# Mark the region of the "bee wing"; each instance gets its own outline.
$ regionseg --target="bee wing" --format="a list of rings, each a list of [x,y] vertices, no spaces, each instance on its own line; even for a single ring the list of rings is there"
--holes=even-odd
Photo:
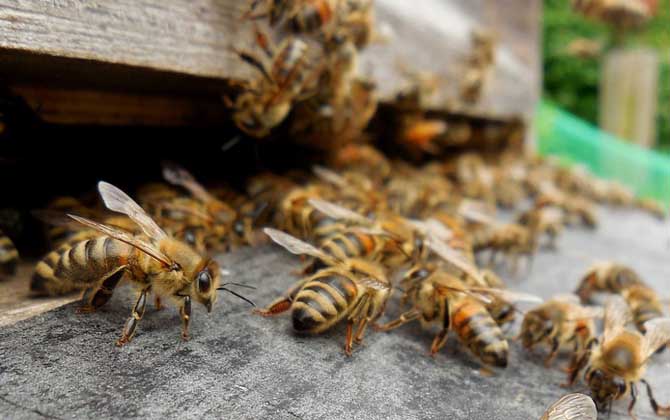
[[[371,277],[367,277],[356,280],[357,283],[367,288],[378,290],[386,290],[390,289],[390,285],[384,282],[378,280]]]
[[[588,306],[583,306],[580,304],[575,304],[570,308],[571,316],[567,319],[576,321],[577,320],[582,320],[600,318],[604,317],[604,310],[602,307]]]
[[[605,301],[604,318],[604,322],[603,343],[606,343],[610,339],[618,334],[632,318],[630,310],[625,300],[620,295],[612,295]]]
[[[420,220],[411,219],[407,219],[408,223],[421,234],[434,237],[441,241],[446,242],[453,238],[454,235],[452,230],[450,229],[441,222],[435,219],[430,218],[424,221]]]
[[[293,254],[300,255],[306,254],[326,261],[330,261],[333,259],[312,245],[279,230],[271,228],[264,228],[263,231],[267,235],[275,242]]]
[[[434,286],[438,290],[456,292],[465,294],[485,304],[491,304],[494,300],[490,295],[475,290],[471,288],[463,287],[456,287],[442,284],[438,284]]]
[[[666,344],[670,343],[670,318],[658,318],[647,321],[644,325],[646,333],[645,332],[644,358],[648,358],[656,352],[661,347]]]
[[[572,393],[564,396],[552,404],[546,411],[541,418],[541,420],[597,420],[597,410],[594,402],[590,396],[578,393]]]
[[[213,197],[195,178],[192,174],[185,169],[174,164],[164,164],[162,171],[163,177],[171,184],[183,187],[190,192],[193,196],[206,203],[207,202],[213,201]]]
[[[558,294],[553,296],[552,299],[559,302],[563,302],[578,305],[581,303],[580,299],[577,295],[570,293],[564,293],[562,294]]]
[[[473,222],[494,225],[496,224],[496,220],[491,215],[487,213],[482,204],[469,200],[464,200],[459,206],[458,213],[465,218]]]
[[[330,183],[341,188],[346,187],[349,185],[348,181],[344,178],[333,171],[325,167],[318,165],[313,165],[312,168],[313,173],[319,178],[323,181]]]
[[[479,271],[475,265],[463,257],[462,255],[445,243],[435,238],[431,238],[426,242],[430,249],[443,259],[472,277],[481,284],[486,284]]]
[[[160,240],[169,237],[144,210],[131,198],[121,190],[113,185],[103,181],[98,182],[98,188],[102,199],[108,209],[124,214],[131,218],[142,230],[147,236],[153,240]]]
[[[59,211],[48,209],[36,209],[31,211],[32,215],[39,220],[44,223],[53,226],[66,226],[74,228],[74,229],[82,227],[70,218],[67,213]]]
[[[324,200],[310,198],[308,201],[311,206],[330,217],[339,220],[345,220],[360,224],[370,224],[371,222],[369,219],[355,212],[338,205]]]
[[[171,266],[175,263],[154,245],[139,238],[125,231],[93,221],[89,219],[74,215],[68,214],[69,217],[78,222],[86,226],[96,230],[104,234],[134,247],[138,249],[167,266]]]
[[[510,303],[533,303],[538,304],[543,303],[543,299],[535,295],[530,294],[526,293],[513,291],[505,289],[489,288],[478,287],[474,287],[469,289],[474,292],[491,295],[495,297],[506,301]]]

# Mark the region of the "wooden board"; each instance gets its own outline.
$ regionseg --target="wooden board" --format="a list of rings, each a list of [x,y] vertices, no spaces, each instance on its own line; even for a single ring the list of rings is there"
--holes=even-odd
[[[13,324],[21,320],[31,318],[35,316],[79,299],[79,294],[52,298],[32,298],[30,294],[29,287],[30,279],[32,275],[34,267],[34,263],[21,263],[16,275],[10,278],[0,281],[0,327]]]
[[[134,93],[206,95],[209,102],[227,86],[226,81],[246,80],[256,75],[230,51],[231,46],[247,48],[253,41],[248,23],[241,22],[240,17],[250,3],[245,0],[195,0],[187,2],[176,0],[121,0],[112,2],[73,0],[50,2],[35,0],[0,0],[0,78],[9,85],[26,84],[63,88],[117,90]],[[377,80],[382,100],[392,100],[404,77],[397,64],[402,61],[412,69],[437,72],[444,80],[441,90],[432,103],[432,108],[457,107],[459,111],[503,117],[531,114],[538,95],[540,82],[539,49],[540,2],[532,0],[509,0],[505,2],[424,0],[410,3],[403,0],[376,0],[377,32],[390,35],[388,42],[373,44],[363,56],[360,69],[363,74],[371,74]],[[453,97],[462,78],[470,47],[470,32],[479,28],[490,29],[498,40],[495,66],[484,89],[482,100],[473,106],[461,107]]]

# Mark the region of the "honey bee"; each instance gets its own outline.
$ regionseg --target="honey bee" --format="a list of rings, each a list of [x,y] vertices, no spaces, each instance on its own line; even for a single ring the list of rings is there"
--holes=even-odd
[[[208,239],[213,239],[206,244],[210,247],[215,247],[217,242],[222,240],[230,234],[237,215],[234,209],[226,203],[220,200],[206,190],[189,172],[182,168],[171,165],[163,167],[163,176],[171,184],[182,187],[189,191],[196,201],[191,201],[187,199],[176,199],[164,204],[167,209],[181,211],[190,217],[191,222],[185,225],[201,227],[206,228]]]
[[[280,22],[285,21],[290,29],[297,33],[311,33],[323,28],[333,21],[334,16],[336,13],[336,5],[335,0],[255,0],[251,3],[250,10],[245,14],[244,18],[249,19],[256,19],[269,17],[270,24],[274,26]],[[263,2],[265,11],[253,13],[259,6]]]
[[[562,397],[551,405],[544,413],[540,420],[597,420],[597,409],[592,398],[586,395],[578,393],[573,393]]]
[[[582,302],[589,302],[593,294],[599,292],[606,292],[622,295],[629,307],[636,325],[640,331],[645,332],[644,326],[648,320],[664,317],[662,303],[658,295],[651,287],[644,283],[636,272],[629,267],[613,262],[602,262],[594,265],[590,268],[582,279],[576,293],[580,298]]]
[[[182,339],[188,340],[192,300],[202,303],[210,312],[217,298],[217,290],[227,290],[224,284],[220,286],[220,271],[215,261],[202,257],[187,245],[167,235],[146,213],[140,206],[121,190],[111,184],[101,181],[98,186],[101,197],[108,209],[125,215],[132,219],[142,231],[142,235],[133,235],[125,231],[78,216],[68,215],[73,219],[87,227],[100,232],[100,236],[79,242],[70,247],[53,251],[38,262],[31,283],[31,290],[37,294],[46,295],[58,295],[77,290],[85,290],[81,312],[91,312],[108,302],[115,288],[124,276],[142,289],[120,337],[115,343],[119,346],[125,345],[133,338],[136,328],[144,313],[148,294],[152,291],[156,297],[168,297],[180,306],[180,314],[182,321]]]
[[[641,382],[646,386],[651,405],[657,415],[662,416],[670,415],[670,407],[660,406],[654,399],[650,385],[644,378],[647,360],[670,339],[670,318],[659,318],[645,323],[645,335],[625,327],[630,320],[631,315],[625,301],[619,296],[612,296],[605,302],[604,319],[604,331],[601,337],[592,341],[591,345],[580,357],[575,367],[570,373],[569,384],[573,384],[580,371],[585,370],[584,379],[600,411],[610,409],[613,402],[630,395],[631,400],[628,406],[628,412],[634,419],[633,410],[638,395],[636,383]]]
[[[581,307],[579,299],[576,295],[560,295],[529,311],[524,316],[519,337],[524,347],[531,351],[536,344],[545,343],[550,347],[550,352],[545,360],[545,366],[549,366],[558,353],[561,347],[572,345],[573,364],[578,354],[585,350],[588,342],[595,337],[595,331],[594,318],[602,316],[602,311],[598,308]]]
[[[483,31],[474,31],[471,36],[472,46],[472,51],[468,63],[468,69],[466,72],[461,84],[461,96],[466,102],[471,104],[477,102],[481,96],[482,91],[491,68],[494,63],[494,57],[495,42],[492,35]]]
[[[418,261],[428,251],[428,242],[426,236],[428,228],[419,223],[412,223],[406,219],[389,212],[379,213],[374,221],[358,213],[332,203],[320,199],[312,198],[307,201],[311,206],[331,218],[338,221],[362,228],[356,237],[361,246],[350,248],[368,256],[376,256],[383,251],[388,251],[389,254],[384,256],[384,264],[395,267],[409,260]],[[337,247],[339,248],[345,243],[339,238],[339,243]]]
[[[258,138],[267,136],[271,130],[282,122],[286,117],[295,101],[305,99],[311,95],[312,86],[317,82],[321,71],[321,65],[314,69],[310,69],[308,63],[308,45],[303,41],[290,37],[283,40],[276,50],[262,33],[257,32],[257,39],[261,39],[262,49],[273,63],[269,70],[261,60],[251,53],[235,50],[239,57],[259,71],[262,77],[248,83],[244,84],[242,93],[238,95],[234,101],[224,96],[225,103],[233,109],[233,120],[239,129],[252,136]]]
[[[333,151],[333,155],[330,162],[334,168],[355,170],[371,177],[374,182],[380,181],[388,178],[391,172],[391,164],[385,156],[380,151],[369,145],[363,144],[352,143],[346,145],[339,149]]]
[[[535,208],[550,207],[556,207],[561,209],[564,213],[565,219],[568,224],[573,224],[580,223],[586,227],[593,228],[597,227],[597,214],[592,202],[586,198],[578,196],[565,194],[554,186],[549,184],[543,184],[541,193],[536,197],[535,204]]]
[[[548,236],[548,246],[554,250],[556,247],[556,239],[563,230],[564,224],[564,217],[561,209],[554,207],[540,207],[538,208],[533,208],[523,213],[517,218],[517,222],[522,225],[527,227],[531,232],[536,242],[539,242],[541,237]]]
[[[664,220],[667,216],[667,211],[665,207],[657,201],[647,198],[641,198],[636,200],[636,204],[638,208],[647,212],[659,220]]]
[[[336,259],[307,243],[276,229],[265,228],[264,232],[275,242],[294,254],[311,256],[325,262],[327,267],[318,271],[313,275],[299,281],[283,296],[264,309],[253,311],[261,316],[272,316],[290,310],[294,330],[299,333],[316,334],[326,331],[343,319],[347,320],[347,330],[344,350],[346,355],[352,356],[352,344],[361,342],[367,325],[376,321],[381,315],[391,294],[391,287],[381,266],[359,259]]]
[[[87,207],[79,200],[73,197],[67,196],[63,196],[55,199],[48,203],[45,209],[35,210],[32,212],[35,217],[45,223],[46,228],[45,230],[48,243],[54,249],[59,247],[63,244],[71,241],[78,236],[83,227],[79,224],[69,219],[65,216],[68,212],[90,218],[97,216],[96,212]]]
[[[6,276],[10,276],[15,274],[17,268],[19,257],[18,252],[11,239],[0,230],[0,280]]]
[[[459,214],[465,217],[465,219],[479,225],[479,229],[475,230],[472,235],[472,245],[475,252],[487,249],[491,250],[491,262],[495,261],[496,253],[501,252],[507,256],[512,258],[512,271],[516,271],[519,257],[523,256],[530,257],[537,249],[536,239],[532,232],[525,226],[515,223],[509,223],[501,224],[485,212],[479,209],[477,203],[463,201],[459,209]]]
[[[418,265],[409,270],[404,276],[401,283],[405,290],[404,300],[411,303],[412,309],[401,314],[399,318],[377,327],[378,331],[388,331],[418,319],[425,328],[433,324],[439,324],[441,329],[431,344],[431,354],[435,354],[445,345],[449,330],[455,332],[463,344],[485,365],[505,368],[508,362],[508,344],[501,329],[486,308],[486,304],[491,302],[490,295],[499,296],[507,300],[512,300],[516,298],[514,293],[500,289],[470,288],[459,279],[442,270],[423,265]]]

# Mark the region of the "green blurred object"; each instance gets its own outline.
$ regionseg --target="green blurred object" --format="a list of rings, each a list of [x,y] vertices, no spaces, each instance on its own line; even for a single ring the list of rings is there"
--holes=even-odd
[[[543,65],[544,79],[543,96],[572,113],[593,123],[598,122],[598,95],[600,71],[600,57],[582,58],[567,53],[567,45],[579,38],[601,41],[604,47],[603,53],[611,47],[611,33],[606,25],[585,18],[573,12],[568,0],[544,0],[543,30]],[[670,153],[670,53],[670,32],[668,28],[670,24],[670,8],[665,0],[659,3],[658,15],[647,24],[644,30],[628,34],[626,42],[627,46],[642,46],[657,49],[660,60],[660,74],[658,94],[657,121],[657,148],[665,153]]]
[[[665,203],[670,202],[670,158],[657,152],[651,151],[626,142],[603,131],[585,121],[546,102],[541,102],[536,118],[536,125],[538,137],[537,151],[542,156],[557,156],[563,164],[583,164],[594,174],[602,178],[619,181],[628,186],[640,197],[654,198]]]

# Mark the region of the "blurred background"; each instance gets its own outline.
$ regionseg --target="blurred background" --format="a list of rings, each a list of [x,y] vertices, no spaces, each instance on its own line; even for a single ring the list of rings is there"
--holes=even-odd
[[[620,12],[613,12],[579,9],[579,1],[573,3],[563,0],[546,0],[544,4],[543,43],[544,98],[583,119],[627,140],[666,153],[670,153],[670,33],[670,3],[648,0],[604,1],[602,7],[620,7]],[[626,17],[626,7],[630,15]]]

